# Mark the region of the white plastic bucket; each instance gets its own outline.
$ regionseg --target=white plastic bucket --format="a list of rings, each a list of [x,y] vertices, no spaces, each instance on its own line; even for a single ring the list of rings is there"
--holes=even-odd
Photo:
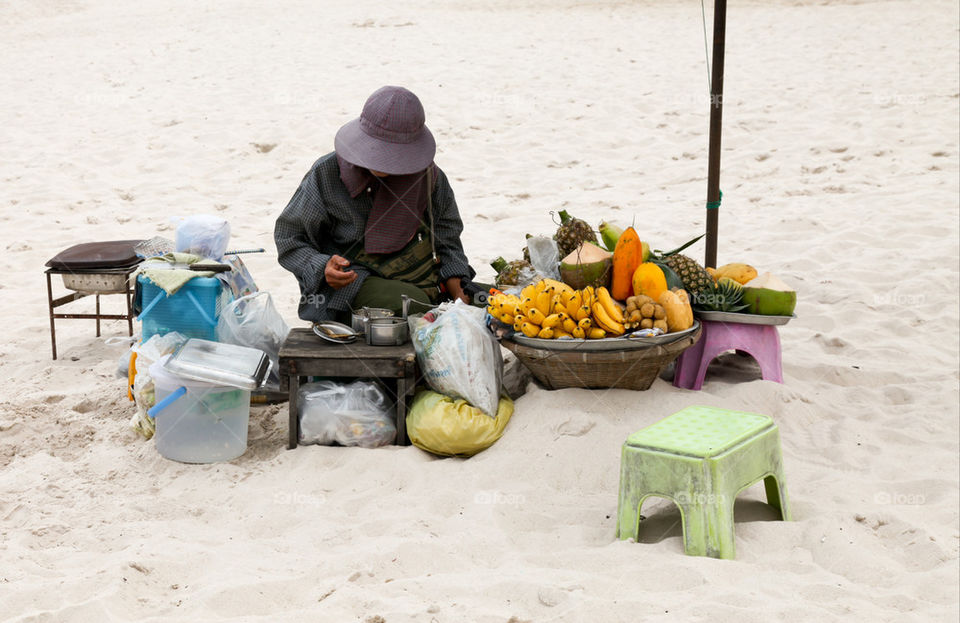
[[[157,404],[182,388],[186,390],[183,394],[155,413],[156,431],[154,437],[158,452],[166,458],[184,463],[210,463],[231,460],[243,454],[247,447],[247,436],[250,405],[250,391],[185,379],[167,372],[162,366],[169,356],[165,356],[150,366],[149,372],[154,382]]]

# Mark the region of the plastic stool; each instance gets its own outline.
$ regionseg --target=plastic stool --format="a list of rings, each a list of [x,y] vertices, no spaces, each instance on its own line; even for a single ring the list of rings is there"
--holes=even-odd
[[[621,539],[638,536],[640,510],[644,501],[652,495],[667,498],[677,503],[681,513],[684,547],[686,554],[729,559],[735,558],[734,529],[734,502],[738,493],[762,479],[765,485],[767,501],[780,511],[783,520],[790,520],[790,516],[778,428],[771,418],[765,415],[693,405],[629,436],[622,449],[617,535]]]
[[[702,333],[698,342],[683,352],[677,360],[673,382],[674,386],[694,390],[701,389],[709,363],[716,357],[725,351],[734,350],[748,354],[758,362],[763,379],[782,383],[781,344],[776,326],[701,320]]]

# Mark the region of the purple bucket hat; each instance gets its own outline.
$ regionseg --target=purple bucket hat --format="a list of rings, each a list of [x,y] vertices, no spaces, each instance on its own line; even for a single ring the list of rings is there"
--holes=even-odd
[[[339,129],[335,138],[335,149],[337,154],[351,164],[392,175],[405,175],[423,171],[433,160],[436,150],[434,137],[425,125],[425,114],[420,100],[410,91],[402,87],[384,86],[377,90],[367,99],[360,117],[349,122]]]

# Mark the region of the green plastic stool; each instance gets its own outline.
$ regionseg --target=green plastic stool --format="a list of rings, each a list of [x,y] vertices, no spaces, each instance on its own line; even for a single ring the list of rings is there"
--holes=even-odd
[[[778,429],[771,418],[765,415],[693,405],[629,436],[622,449],[617,535],[621,539],[638,536],[640,509],[647,497],[656,496],[667,498],[675,502],[680,509],[685,552],[692,555],[729,559],[735,558],[733,502],[741,491],[763,479],[768,503],[779,510],[783,520],[791,520]]]

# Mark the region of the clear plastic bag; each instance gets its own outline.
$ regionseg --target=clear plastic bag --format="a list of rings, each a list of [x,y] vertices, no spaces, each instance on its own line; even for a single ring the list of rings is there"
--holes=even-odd
[[[465,400],[491,417],[496,417],[501,390],[503,361],[499,345],[485,325],[485,310],[456,302],[451,305],[442,305],[436,310],[412,322],[412,339],[420,367],[431,388],[444,395]]]
[[[529,251],[530,258],[530,262],[534,269],[540,276],[560,280],[559,265],[560,259],[558,246],[555,240],[545,236],[533,236],[527,240],[527,247]]]
[[[396,437],[395,414],[392,403],[383,389],[375,382],[362,380],[346,384],[329,381],[320,381],[303,385],[298,391],[298,416],[300,420],[300,430],[299,443],[329,445],[336,443],[346,446],[358,446],[368,448],[378,447],[392,443]]]
[[[257,292],[232,301],[222,310],[217,327],[217,337],[220,342],[255,348],[264,351],[271,360],[272,364],[265,386],[267,389],[279,390],[279,351],[290,330],[287,324],[274,306],[268,292]]]
[[[154,419],[147,416],[147,412],[155,403],[155,389],[153,379],[149,373],[149,367],[163,356],[171,353],[188,339],[177,331],[162,335],[154,335],[145,342],[133,345],[132,349],[137,356],[133,363],[136,371],[132,391],[136,407],[136,411],[131,418],[130,423],[131,427],[147,439],[151,439],[155,431]]]
[[[176,251],[194,254],[206,258],[220,260],[226,251],[230,237],[230,225],[225,219],[211,215],[202,214],[185,217],[177,223],[176,236]]]

